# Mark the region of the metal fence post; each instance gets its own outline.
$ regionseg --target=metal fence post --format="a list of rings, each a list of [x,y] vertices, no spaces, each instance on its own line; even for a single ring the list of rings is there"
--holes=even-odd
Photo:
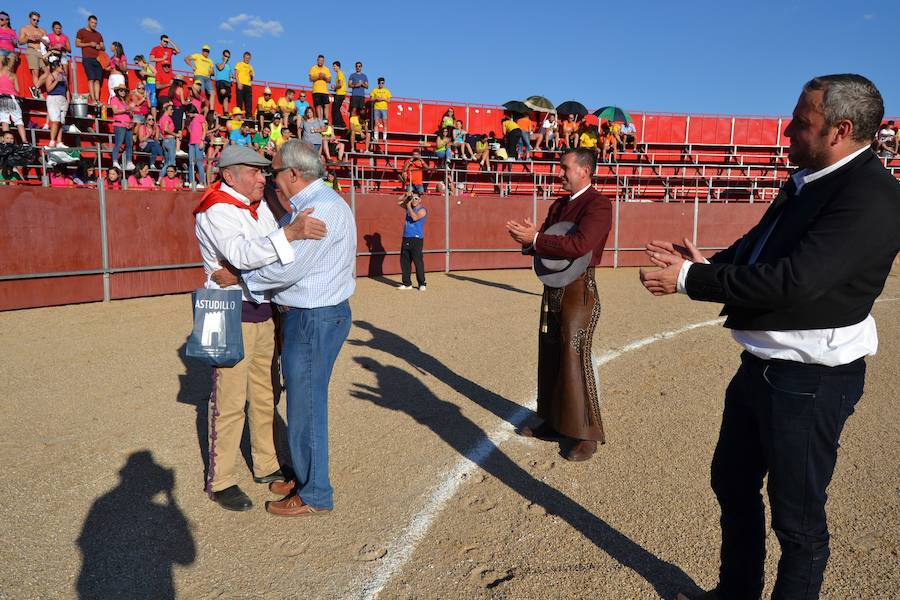
[[[418,124],[418,134],[420,135],[422,134],[423,114],[423,104],[421,100],[419,102],[419,106],[418,117],[419,115]]]
[[[99,176],[97,181],[98,187],[100,222],[101,244],[101,249],[103,293],[103,302],[107,303],[110,302],[110,281],[108,241],[108,231],[105,190],[105,180]]]
[[[695,192],[693,218],[692,242],[696,247],[698,240],[698,234],[699,212],[699,198]]]
[[[620,197],[619,191],[617,189],[615,201],[614,226],[614,245],[613,264],[613,268],[618,268],[619,256],[619,231]]]
[[[445,273],[449,273],[450,269],[450,195],[449,164],[449,160],[445,159],[444,166],[444,189],[445,211]]]

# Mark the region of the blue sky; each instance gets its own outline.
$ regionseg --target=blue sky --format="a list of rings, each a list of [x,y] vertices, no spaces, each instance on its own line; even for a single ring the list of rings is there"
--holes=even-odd
[[[225,46],[236,56],[248,48],[258,79],[303,83],[317,53],[341,61],[346,68],[360,58],[369,77],[385,76],[395,96],[494,103],[541,93],[557,103],[573,98],[593,107],[612,104],[638,110],[732,114],[786,115],[791,113],[802,83],[818,73],[858,72],[872,79],[884,95],[887,114],[900,116],[900,61],[896,60],[900,7],[898,0],[792,0],[596,2],[575,0],[559,4],[524,0],[513,4],[494,2],[376,2],[266,3],[270,7],[289,7],[289,15],[250,1],[182,2],[113,2],[109,0],[28,1],[11,10],[14,28],[22,26],[30,9],[41,11],[43,27],[58,19],[72,38],[90,11],[99,16],[99,30],[108,42],[121,40],[129,57],[149,49],[164,31],[185,51],[193,52],[209,42],[215,55]]]

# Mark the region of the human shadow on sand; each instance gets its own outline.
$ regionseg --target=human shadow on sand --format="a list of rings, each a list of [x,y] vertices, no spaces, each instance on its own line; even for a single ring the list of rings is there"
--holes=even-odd
[[[672,597],[679,591],[701,591],[694,581],[680,568],[657,557],[561,492],[536,479],[514,462],[489,441],[489,447],[480,467],[528,501],[541,506],[549,513],[557,515],[621,565],[632,570],[651,584],[662,598]],[[376,375],[377,386],[358,384],[350,395],[388,409],[404,413],[430,429],[442,440],[462,456],[470,457],[477,445],[485,442],[485,433],[478,425],[462,414],[459,407],[434,395],[417,377],[397,367],[385,365],[369,357],[356,357],[354,361]],[[433,358],[420,352],[412,345],[385,344],[398,357],[419,368],[424,364],[430,373],[446,377],[447,369]],[[496,400],[476,397],[472,399],[483,406],[498,408]],[[456,381],[454,388],[481,387],[471,382],[466,385]],[[504,405],[500,412],[504,414],[509,410]],[[386,340],[385,333],[374,333]],[[375,348],[380,344],[364,344]],[[405,353],[397,348],[405,348]]]
[[[132,453],[121,470],[119,485],[93,502],[77,542],[83,561],[76,588],[81,600],[118,598],[166,600],[175,598],[172,570],[174,565],[191,565],[196,558],[196,546],[188,522],[174,498],[175,475],[173,471],[156,463],[151,452],[146,450]]]
[[[466,282],[474,283],[486,286],[522,294],[541,297],[541,293],[525,290],[512,285],[488,280],[469,276],[452,273],[448,273],[446,277]]]

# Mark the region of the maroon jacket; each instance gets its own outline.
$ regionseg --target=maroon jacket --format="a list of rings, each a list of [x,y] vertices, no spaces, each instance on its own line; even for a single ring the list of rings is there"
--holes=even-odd
[[[592,258],[589,266],[596,266],[601,262],[602,256],[612,223],[612,205],[609,199],[604,196],[594,188],[590,187],[573,201],[568,195],[557,199],[552,205],[537,237],[534,249],[539,255],[566,258],[577,258],[593,250]],[[570,235],[547,235],[542,232],[552,225],[561,221],[570,221],[576,223],[577,229],[575,233]]]

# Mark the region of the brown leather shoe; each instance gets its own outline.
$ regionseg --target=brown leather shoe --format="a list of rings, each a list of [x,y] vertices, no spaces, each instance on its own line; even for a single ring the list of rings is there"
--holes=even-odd
[[[555,430],[545,422],[544,422],[535,427],[524,426],[519,430],[519,434],[524,437],[531,437],[543,440],[557,440],[564,436]]]
[[[317,514],[330,512],[331,509],[316,509],[307,504],[297,495],[293,495],[278,501],[266,501],[266,509],[269,513],[280,516],[307,516]]]
[[[597,442],[593,440],[576,440],[576,442],[564,455],[564,459],[571,461],[585,461],[591,458],[597,450]]]
[[[272,493],[282,496],[286,496],[294,490],[296,486],[296,481],[291,479],[291,480],[270,481],[268,488]]]

